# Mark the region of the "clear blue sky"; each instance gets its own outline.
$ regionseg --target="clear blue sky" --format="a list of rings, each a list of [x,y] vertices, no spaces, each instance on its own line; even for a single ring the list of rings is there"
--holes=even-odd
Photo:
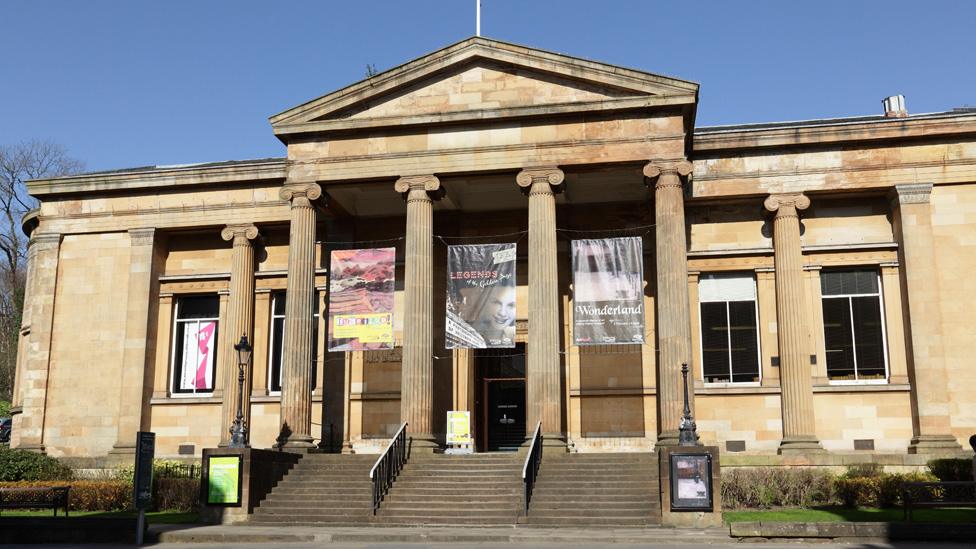
[[[272,136],[268,116],[364,78],[367,63],[382,71],[474,34],[474,0],[244,1],[236,0],[86,1],[0,0],[0,145],[31,138],[47,138],[63,144],[91,170],[138,166],[284,156],[284,147]],[[700,82],[702,91],[697,124],[707,125],[879,114],[883,96],[903,93],[912,113],[947,110],[976,102],[976,1],[854,1],[777,2],[610,0],[483,0],[483,36]]]

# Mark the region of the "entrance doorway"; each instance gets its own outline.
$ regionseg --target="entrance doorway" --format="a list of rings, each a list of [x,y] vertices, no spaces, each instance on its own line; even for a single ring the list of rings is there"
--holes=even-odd
[[[514,349],[479,349],[475,351],[476,384],[475,415],[477,424],[476,437],[477,451],[484,452],[515,451],[525,442],[526,424],[525,368],[525,344],[519,342]]]

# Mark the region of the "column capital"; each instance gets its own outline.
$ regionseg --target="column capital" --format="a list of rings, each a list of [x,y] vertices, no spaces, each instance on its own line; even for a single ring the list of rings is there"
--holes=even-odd
[[[29,247],[39,249],[59,246],[63,235],[59,233],[45,233],[41,234],[33,234],[29,241]]]
[[[565,175],[563,171],[557,167],[532,167],[530,168],[525,168],[517,174],[516,179],[517,184],[521,187],[524,193],[530,194],[542,192],[545,193],[552,193],[559,192],[561,186],[565,179]]]
[[[417,200],[435,200],[440,198],[444,195],[444,190],[438,177],[431,174],[419,175],[402,176],[395,182],[394,187],[395,191],[401,194],[406,201]]]
[[[687,177],[691,175],[693,171],[693,164],[685,159],[678,161],[653,161],[646,164],[643,169],[643,174],[647,180],[656,180],[655,188],[671,186],[681,187],[681,177]],[[675,176],[673,177],[661,177],[663,176]]]
[[[301,182],[287,183],[279,190],[279,195],[282,200],[291,201],[293,207],[298,206],[311,206],[311,202],[316,200],[322,197],[322,191],[321,186],[314,182]]]
[[[776,217],[798,216],[798,211],[807,209],[810,205],[810,199],[802,193],[784,193],[782,194],[772,194],[767,197],[763,204],[767,210],[776,214]]]
[[[237,237],[241,237],[247,240],[255,240],[259,235],[259,231],[255,225],[248,223],[244,223],[242,224],[228,224],[221,231],[222,240],[229,241],[235,240]]]
[[[156,229],[154,228],[136,228],[128,231],[130,238],[131,246],[148,246],[152,245],[155,237]]]
[[[911,204],[925,204],[930,203],[931,193],[934,185],[930,183],[915,183],[909,184],[894,185],[891,195],[892,205]]]

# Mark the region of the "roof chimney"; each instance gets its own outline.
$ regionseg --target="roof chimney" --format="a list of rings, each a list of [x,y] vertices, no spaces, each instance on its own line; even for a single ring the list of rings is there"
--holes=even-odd
[[[905,99],[903,95],[895,95],[883,98],[884,116],[890,118],[900,118],[907,117],[908,114],[905,103]]]

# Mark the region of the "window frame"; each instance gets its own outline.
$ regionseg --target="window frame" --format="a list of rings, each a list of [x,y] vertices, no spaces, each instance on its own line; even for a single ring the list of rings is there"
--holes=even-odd
[[[170,380],[167,392],[171,398],[191,398],[212,397],[216,389],[220,350],[219,342],[220,330],[220,299],[219,294],[185,294],[176,296],[173,307],[173,322],[171,327]],[[182,376],[182,371],[177,372],[178,364],[182,364],[182,356],[177,356],[178,342],[178,327],[180,323],[201,322],[215,322],[216,326],[213,347],[214,351],[212,376],[213,388],[208,391],[176,391],[177,380]],[[217,317],[210,318],[180,319],[179,315],[181,302],[185,299],[199,297],[215,297],[217,301]]]
[[[870,271],[875,272],[877,285],[877,293],[873,294],[863,293],[825,295],[821,290],[821,301],[820,306],[822,312],[824,299],[846,299],[848,313],[851,325],[852,354],[854,367],[855,379],[841,380],[835,380],[830,378],[829,362],[826,360],[828,351],[826,345],[827,337],[826,330],[827,326],[821,313],[821,329],[823,333],[825,362],[824,369],[829,385],[885,385],[890,383],[890,366],[887,337],[887,321],[884,300],[884,292],[881,282],[880,270],[851,266],[831,270],[826,272],[839,272]],[[881,341],[884,366],[884,377],[880,379],[857,379],[857,345],[853,314],[853,301],[854,297],[877,297],[879,305],[879,316],[881,327]]]
[[[758,301],[758,286],[755,275],[745,275],[740,278],[750,278],[754,289],[754,299],[752,299],[756,325],[755,330],[757,348],[757,355],[756,366],[759,379],[755,381],[739,382],[732,381],[732,353],[730,320],[731,316],[729,302],[745,300],[702,301],[700,293],[698,299],[698,335],[700,366],[700,380],[704,386],[715,388],[728,387],[760,387],[763,379],[762,364],[762,355]],[[728,349],[729,369],[729,382],[710,382],[706,380],[704,369],[704,344],[702,303],[721,303],[725,304],[726,322],[726,341]],[[726,272],[715,272],[699,276],[699,285],[703,276],[720,275],[730,276],[742,271],[730,271]]]
[[[267,373],[266,391],[269,396],[281,396],[282,391],[273,389],[274,378],[273,371],[275,357],[274,352],[274,323],[276,318],[280,318],[282,322],[282,339],[284,339],[284,332],[285,312],[280,315],[275,315],[275,301],[283,296],[287,300],[287,289],[272,291],[270,308]],[[312,359],[314,376],[313,383],[313,392],[318,386],[318,371],[322,366],[318,358],[319,345],[323,342],[319,341],[319,330],[322,320],[319,308],[319,290],[313,292],[314,297],[312,313],[313,325],[313,355]],[[283,364],[284,342],[282,341],[279,369],[279,379],[283,374]]]

